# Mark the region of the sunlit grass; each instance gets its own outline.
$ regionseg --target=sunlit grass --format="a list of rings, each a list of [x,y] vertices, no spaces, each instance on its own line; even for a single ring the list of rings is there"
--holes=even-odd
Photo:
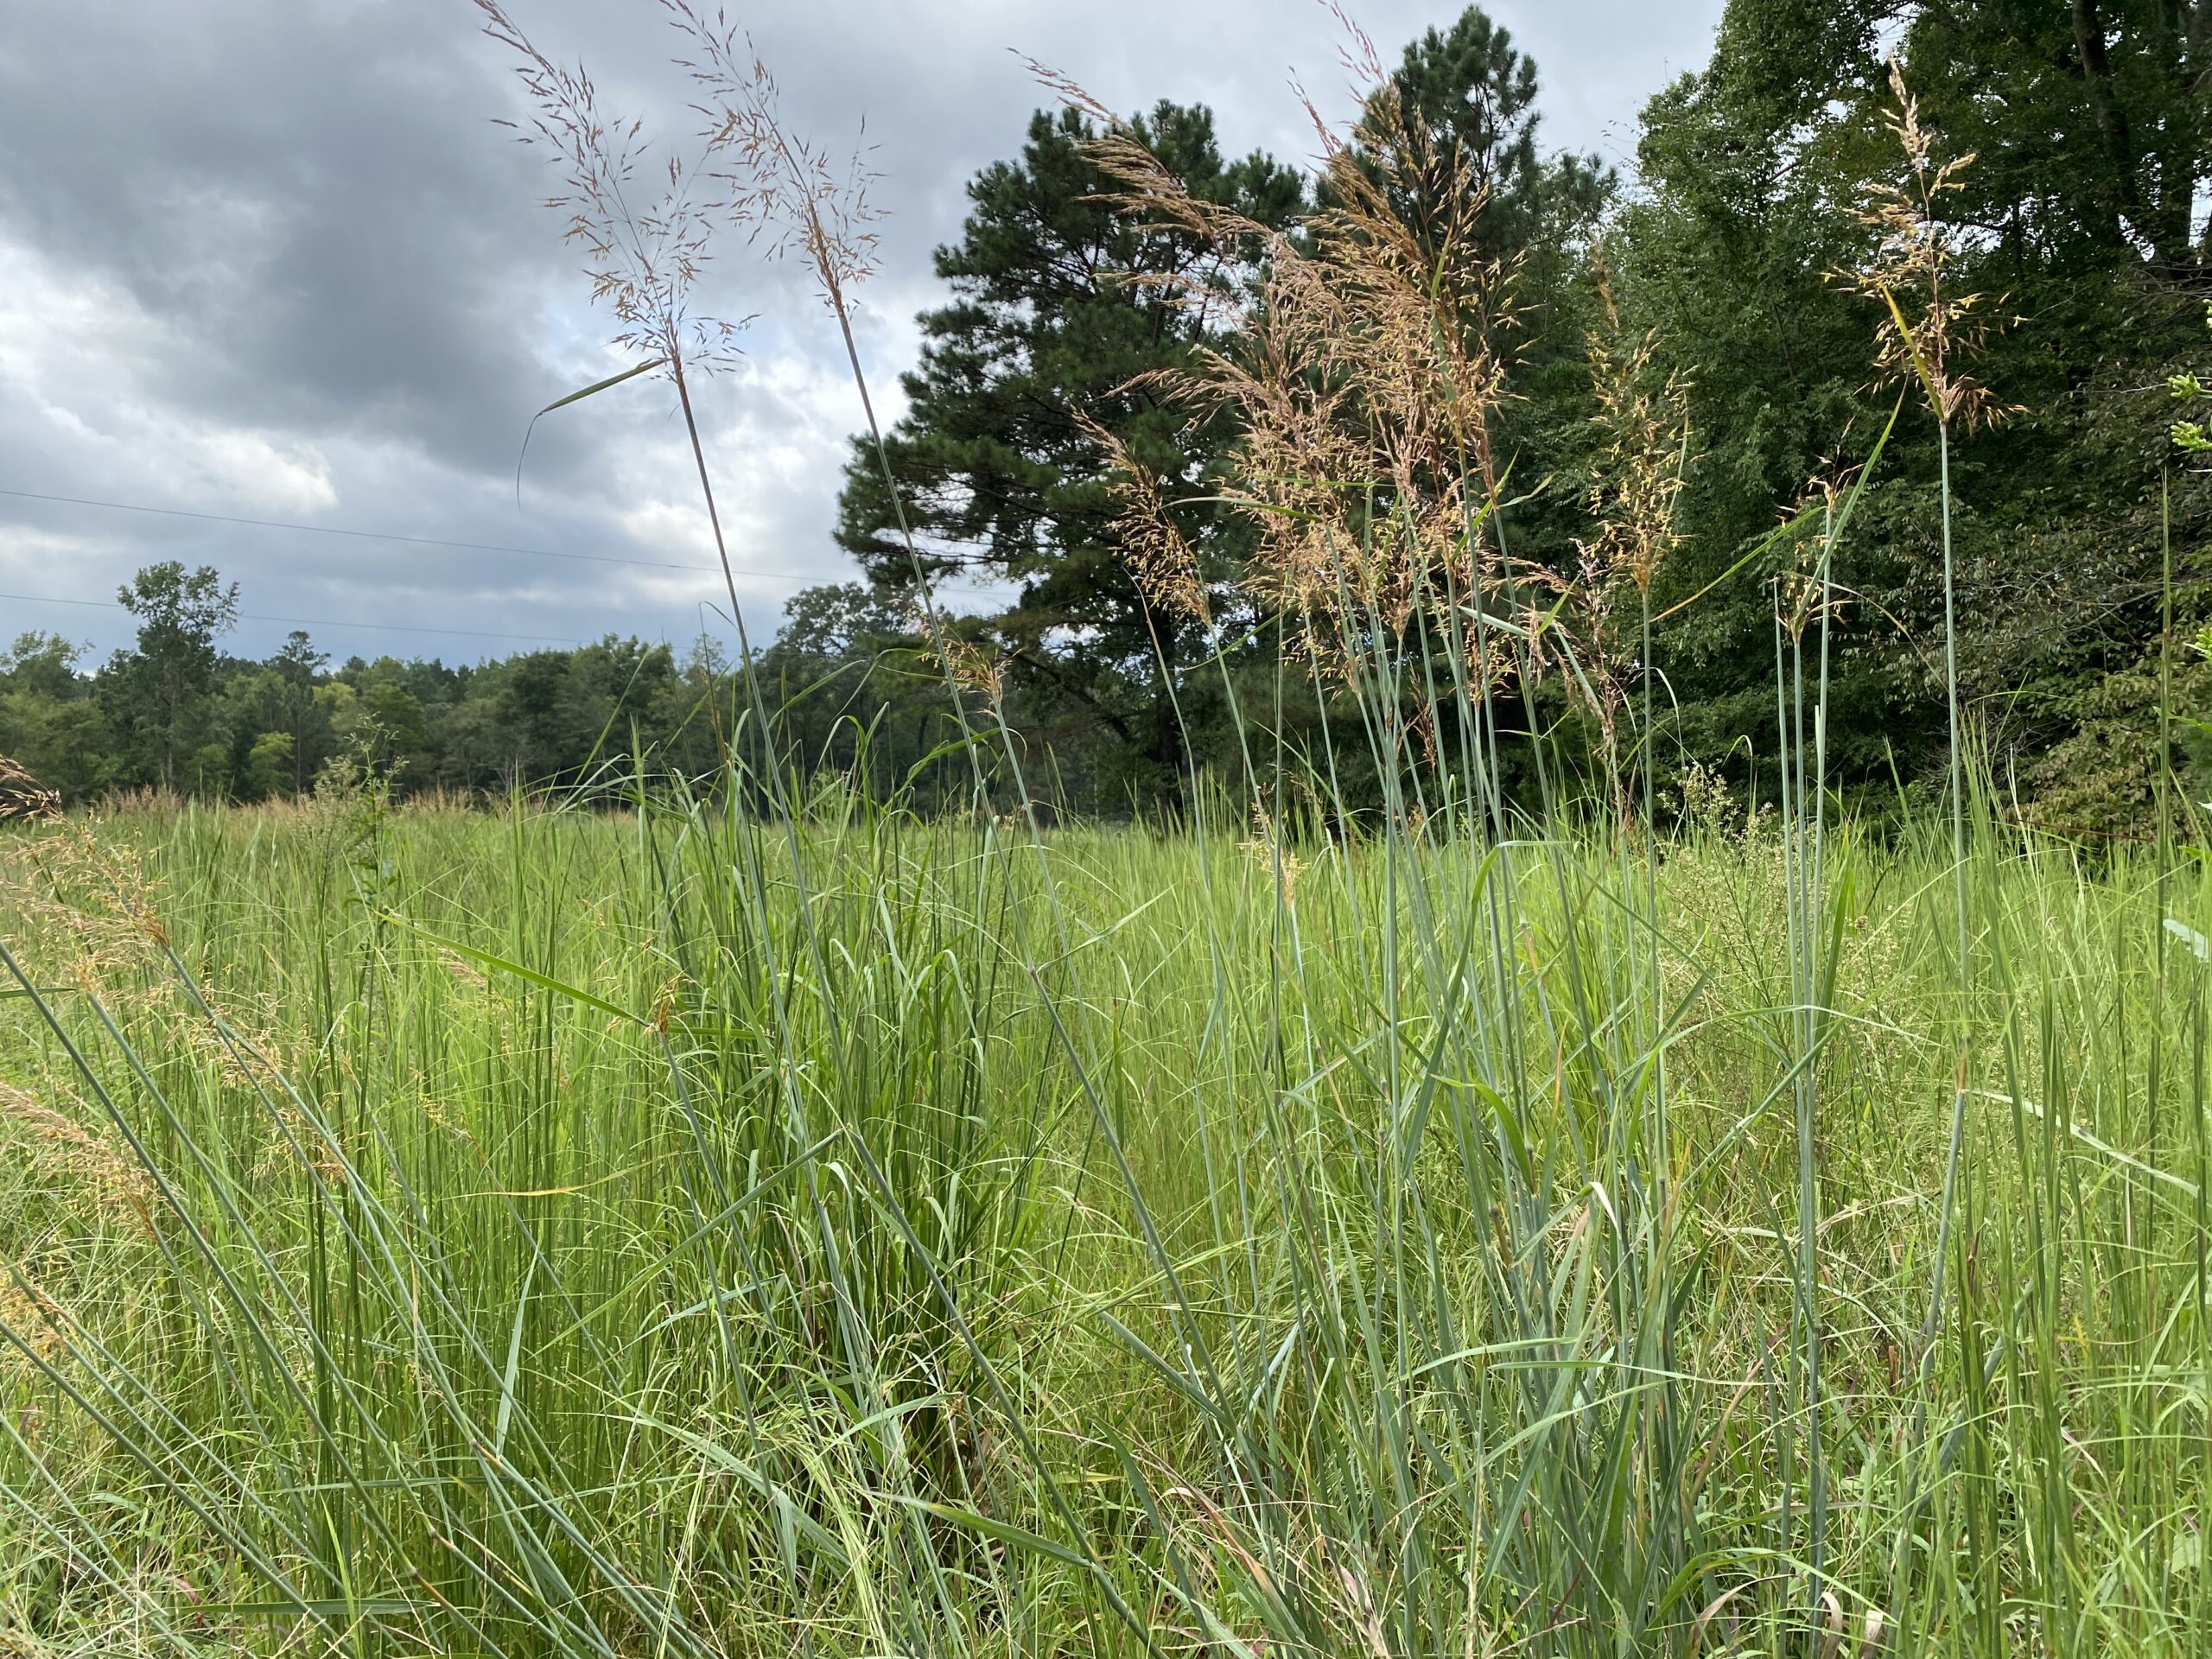
[[[826,808],[806,822],[807,901],[728,803],[609,814],[385,812],[359,798],[280,815],[197,812],[18,836],[6,936],[40,996],[7,1003],[0,1244],[9,1262],[0,1605],[23,1650],[655,1653],[1142,1650],[1145,1644],[1345,1652],[1775,1650],[1809,1622],[1905,1651],[2197,1651],[2205,1437],[2200,959],[2187,932],[2209,920],[2200,879],[1982,836],[1971,858],[1977,1045],[1948,1230],[1942,1211],[1957,1019],[1946,827],[1877,847],[1832,826],[1818,926],[1834,947],[1815,1136],[1828,1611],[1805,1606],[1808,1450],[1793,1331],[1801,1170],[1792,1064],[1802,1052],[1782,840],[1716,823],[1658,850],[1656,961],[1640,852],[1581,840],[1484,849],[1428,835],[1298,842],[1294,880],[1241,835],[1071,830],[1009,847],[992,830]],[[1665,1161],[1651,1109],[1666,1055]]]

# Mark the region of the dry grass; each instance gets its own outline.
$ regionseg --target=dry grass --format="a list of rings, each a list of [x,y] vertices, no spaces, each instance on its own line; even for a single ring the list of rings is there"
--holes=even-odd
[[[1840,278],[1884,308],[1877,334],[1880,385],[1921,385],[1938,421],[1946,428],[1998,422],[2019,410],[1999,402],[1966,367],[1995,325],[1982,295],[1952,293],[1949,276],[1960,253],[1961,230],[1941,214],[1942,199],[1961,188],[1960,177],[1976,160],[1971,153],[1937,162],[1936,136],[1923,124],[1900,59],[1891,57],[1889,73],[1896,107],[1887,118],[1905,167],[1900,178],[1870,181],[1861,219],[1878,237],[1871,261],[1862,269],[1839,274]]]
[[[1208,353],[1196,369],[1153,377],[1158,391],[1196,411],[1227,411],[1243,435],[1224,499],[1257,529],[1256,553],[1236,581],[1258,602],[1295,620],[1300,644],[1324,661],[1341,664],[1345,635],[1362,633],[1374,620],[1401,633],[1425,605],[1516,588],[1530,574],[1510,568],[1481,531],[1500,484],[1491,428],[1506,378],[1502,340],[1510,326],[1507,271],[1469,233],[1483,203],[1464,157],[1442,156],[1405,117],[1369,48],[1362,54],[1373,82],[1360,120],[1345,133],[1313,117],[1324,156],[1319,207],[1294,237],[1192,194],[1109,111],[1063,77],[1052,83],[1102,128],[1090,155],[1141,221],[1167,226],[1214,250],[1211,269],[1172,277],[1136,273],[1194,306],[1236,308],[1236,344]],[[1152,480],[1121,449],[1129,540],[1153,593],[1203,617],[1205,578]],[[1410,221],[1400,209],[1410,200],[1436,203],[1433,219]]]
[[[25,1157],[33,1172],[81,1193],[96,1210],[118,1219],[150,1238],[157,1193],[144,1166],[109,1128],[89,1126],[80,1111],[64,1111],[6,1082],[0,1082],[0,1131],[5,1131],[6,1144]]]

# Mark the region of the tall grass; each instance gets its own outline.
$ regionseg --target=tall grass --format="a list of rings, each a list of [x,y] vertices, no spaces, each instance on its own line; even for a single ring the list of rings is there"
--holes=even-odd
[[[1301,841],[1294,883],[1220,816],[1205,836],[1070,830],[1043,837],[1052,889],[994,834],[820,802],[801,833],[813,880],[750,886],[741,839],[784,845],[728,799],[604,813],[395,814],[357,833],[345,809],[118,820],[102,836],[144,852],[152,911],[120,907],[89,853],[18,842],[95,919],[71,933],[17,916],[22,988],[8,1024],[7,1607],[15,1629],[58,1650],[590,1653],[1227,1649],[1360,1652],[1774,1650],[1840,1631],[1904,1652],[2195,1650],[2205,1630],[2199,1533],[2204,1476],[2202,966],[2164,925],[2208,920],[2202,881],[2125,857],[2102,870],[1977,817],[1971,888],[1990,1044],[1966,1090],[1970,1131],[1951,1170],[1948,835],[1930,823],[1885,848],[1831,824],[1816,883],[1782,830],[1708,824],[1641,867],[1594,835],[1503,844],[1405,833]],[[1821,935],[1820,1037],[1807,1043],[1800,933]],[[1929,1276],[1943,1263],[1949,1314],[1923,1356]],[[1662,1052],[1671,1155],[1652,1156]]]

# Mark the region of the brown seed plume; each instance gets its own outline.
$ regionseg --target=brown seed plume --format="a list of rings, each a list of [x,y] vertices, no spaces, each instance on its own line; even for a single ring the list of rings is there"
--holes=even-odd
[[[1130,281],[1163,289],[1227,326],[1225,344],[1203,352],[1191,370],[1148,376],[1147,389],[1204,418],[1227,412],[1243,434],[1220,497],[1256,531],[1249,562],[1230,578],[1250,602],[1291,621],[1299,644],[1323,663],[1342,667],[1346,638],[1367,636],[1376,624],[1402,635],[1424,607],[1471,603],[1512,576],[1483,528],[1501,486],[1491,429],[1506,386],[1503,339],[1512,326],[1509,268],[1483,253],[1471,232],[1484,197],[1459,157],[1443,154],[1406,115],[1372,51],[1353,30],[1345,60],[1368,87],[1361,118],[1339,134],[1306,104],[1322,147],[1321,204],[1294,232],[1279,232],[1191,191],[1100,104],[1065,76],[1039,68],[1039,77],[1102,128],[1089,153],[1139,223],[1185,233],[1213,251],[1208,267],[1175,274],[1135,272]],[[1160,484],[1123,450],[1116,449],[1126,534],[1147,595],[1190,616],[1206,617],[1213,599],[1191,540],[1167,512]]]
[[[1937,163],[1933,135],[1923,124],[1900,61],[1892,55],[1888,67],[1896,109],[1885,118],[1905,162],[1901,177],[1872,185],[1859,219],[1878,233],[1874,252],[1862,269],[1840,273],[1841,280],[1879,303],[1878,385],[1921,385],[1938,421],[1947,426],[1998,423],[2020,410],[2001,403],[1965,368],[1996,325],[1985,312],[1982,295],[1952,293],[1948,279],[1960,251],[1959,232],[1940,215],[1942,198],[1961,189],[1961,177],[1976,159],[1972,152]]]

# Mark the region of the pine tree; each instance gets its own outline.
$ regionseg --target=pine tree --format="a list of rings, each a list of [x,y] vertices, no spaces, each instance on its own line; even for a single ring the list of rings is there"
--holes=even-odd
[[[1071,110],[1033,117],[1020,157],[985,168],[968,187],[971,208],[959,243],[938,251],[935,268],[953,290],[950,303],[923,315],[923,360],[904,380],[910,410],[887,437],[887,453],[926,573],[964,572],[1018,588],[1019,598],[983,629],[1027,716],[1043,727],[1063,759],[1089,755],[1097,795],[1155,802],[1176,798],[1185,737],[1166,681],[1203,648],[1189,628],[1145,601],[1123,557],[1106,453],[1084,421],[1097,422],[1167,481],[1197,543],[1209,549],[1233,531],[1224,516],[1201,502],[1236,434],[1224,420],[1198,421],[1166,403],[1144,377],[1183,365],[1219,338],[1226,306],[1192,302],[1192,290],[1128,280],[1135,273],[1169,277],[1227,302],[1239,277],[1192,237],[1141,225],[1124,210],[1084,149],[1095,127]],[[1132,124],[1139,137],[1195,190],[1273,226],[1287,226],[1303,203],[1300,175],[1262,154],[1224,160],[1209,111],[1162,103]],[[849,463],[837,537],[880,584],[909,586],[914,571],[875,454],[861,443]]]

